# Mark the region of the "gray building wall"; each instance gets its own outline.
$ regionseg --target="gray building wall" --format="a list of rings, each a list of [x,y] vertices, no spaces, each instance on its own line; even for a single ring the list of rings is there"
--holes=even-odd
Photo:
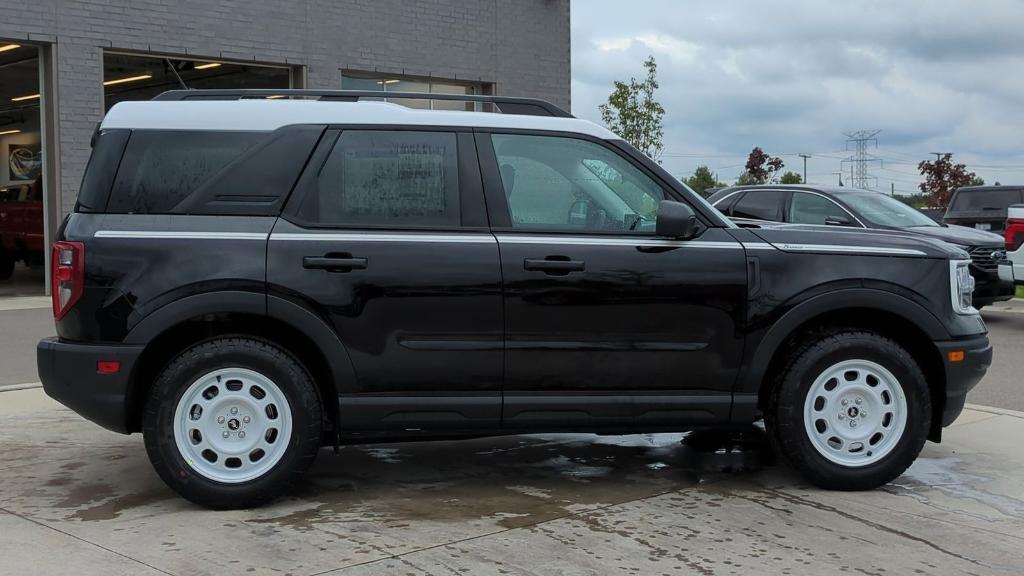
[[[103,112],[103,50],[109,49],[304,66],[307,88],[339,88],[341,69],[493,82],[498,94],[542,97],[566,108],[570,106],[570,55],[569,0],[46,0],[0,0],[0,38],[53,44],[55,68],[60,205],[65,213],[72,208],[89,152],[89,139]]]

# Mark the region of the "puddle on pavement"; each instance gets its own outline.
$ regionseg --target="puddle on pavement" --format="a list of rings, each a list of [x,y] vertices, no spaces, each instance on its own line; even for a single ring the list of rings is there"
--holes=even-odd
[[[265,515],[248,521],[306,529],[325,522],[366,521],[392,526],[418,521],[488,520],[507,529],[529,525],[586,510],[656,495],[685,487],[744,478],[771,463],[771,452],[763,431],[755,428],[741,432],[699,431],[686,434],[652,434],[621,436],[601,436],[585,434],[534,435],[460,441],[345,447],[339,456],[322,455],[305,487],[281,507],[298,509],[282,515]],[[303,501],[314,504],[303,508]]]
[[[896,495],[907,495],[935,507],[941,506],[924,491],[938,490],[958,500],[972,500],[1011,518],[1024,517],[1024,501],[987,490],[986,486],[991,485],[993,479],[985,476],[976,469],[968,469],[958,457],[935,458],[919,457],[903,475],[881,489]],[[973,515],[981,519],[987,519],[985,515],[974,515],[959,505],[948,510],[959,514]]]

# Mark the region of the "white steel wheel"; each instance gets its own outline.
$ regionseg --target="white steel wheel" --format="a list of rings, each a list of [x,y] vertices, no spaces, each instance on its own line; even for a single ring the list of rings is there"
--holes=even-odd
[[[179,453],[187,464],[199,474],[211,480],[229,484],[242,483],[261,477],[272,469],[286,453],[292,431],[292,417],[287,398],[278,386],[263,374],[245,368],[225,368],[210,372],[198,378],[185,390],[173,414],[174,440]]]
[[[804,405],[804,426],[811,443],[817,452],[833,463],[849,467],[864,467],[879,461],[887,455],[898,445],[906,427],[908,410],[904,390],[895,376],[886,368],[874,362],[860,359],[838,362],[824,370],[813,382],[807,394]]]

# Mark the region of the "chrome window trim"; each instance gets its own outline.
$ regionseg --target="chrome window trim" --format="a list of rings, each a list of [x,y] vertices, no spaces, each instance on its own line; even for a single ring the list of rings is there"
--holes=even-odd
[[[94,233],[95,238],[145,239],[192,239],[215,240],[257,240],[266,241],[269,233],[227,232],[203,231],[151,231],[129,230],[99,230]]]

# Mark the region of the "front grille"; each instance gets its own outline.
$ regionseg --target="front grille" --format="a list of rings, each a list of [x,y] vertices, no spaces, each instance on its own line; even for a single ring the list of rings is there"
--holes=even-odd
[[[993,257],[993,253],[1000,254],[1003,248],[996,246],[990,246],[988,247],[981,247],[971,248],[969,252],[973,264],[984,271],[994,272],[998,270],[998,261]]]

